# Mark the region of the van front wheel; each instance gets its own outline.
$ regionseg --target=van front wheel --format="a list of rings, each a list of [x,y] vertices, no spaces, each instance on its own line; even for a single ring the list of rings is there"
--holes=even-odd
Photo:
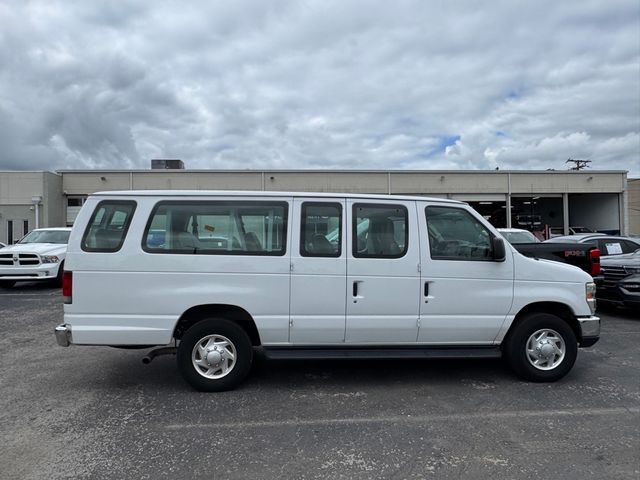
[[[577,342],[575,334],[565,321],[554,315],[542,313],[537,313],[529,316],[517,325],[506,340],[504,351],[507,360],[511,368],[523,379],[535,382],[552,382],[564,377],[571,369],[577,357]]]
[[[225,319],[206,319],[197,323],[186,331],[178,347],[177,356],[178,367],[184,379],[194,388],[201,391],[224,391],[233,389],[241,383],[250,371],[253,353],[250,340],[245,331],[235,323]]]

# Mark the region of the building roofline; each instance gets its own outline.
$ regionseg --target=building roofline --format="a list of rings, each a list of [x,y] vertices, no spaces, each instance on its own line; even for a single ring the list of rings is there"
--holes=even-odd
[[[59,174],[70,173],[88,173],[92,174],[101,173],[174,173],[182,174],[191,173],[299,173],[354,173],[358,174],[369,173],[393,173],[404,174],[402,173],[414,174],[418,173],[425,174],[502,174],[506,173],[517,174],[627,174],[629,170],[594,170],[590,169],[577,171],[573,170],[409,170],[395,169],[391,170],[349,169],[106,169],[102,170],[98,169],[65,169],[54,171]]]
[[[62,174],[58,171],[40,170],[0,170],[0,174],[9,173],[48,173],[54,175],[60,175]]]

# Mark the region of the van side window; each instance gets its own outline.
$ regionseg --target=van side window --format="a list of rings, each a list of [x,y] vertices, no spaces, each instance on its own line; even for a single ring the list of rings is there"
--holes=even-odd
[[[452,207],[428,206],[426,210],[426,217],[431,258],[439,260],[481,260],[492,261],[492,235],[480,222],[464,209]]]
[[[132,201],[109,200],[100,202],[94,211],[87,227],[84,233],[81,245],[82,250],[90,252],[115,252],[119,251],[123,244],[134,212],[136,207],[136,203]]]
[[[353,257],[358,258],[400,258],[406,254],[408,247],[408,211],[403,205],[363,204],[353,204]]]
[[[302,206],[300,254],[306,257],[340,257],[341,253],[342,231],[342,206],[337,203],[322,203],[304,202]]]
[[[286,250],[286,232],[288,204],[283,202],[211,201],[161,201],[154,207],[143,236],[142,249],[150,253],[244,255],[259,255],[282,256]]]

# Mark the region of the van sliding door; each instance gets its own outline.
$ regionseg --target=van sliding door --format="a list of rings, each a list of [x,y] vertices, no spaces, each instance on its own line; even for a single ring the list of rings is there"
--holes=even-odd
[[[344,342],[345,328],[346,264],[345,233],[346,221],[344,212],[345,206],[344,199],[310,198],[299,199],[294,200],[291,254],[290,334],[290,342],[294,344],[338,344]]]
[[[418,269],[419,251],[415,202],[394,200],[348,200],[347,205],[350,231],[347,262],[347,318],[346,343],[372,344],[415,343],[417,339],[420,277]]]

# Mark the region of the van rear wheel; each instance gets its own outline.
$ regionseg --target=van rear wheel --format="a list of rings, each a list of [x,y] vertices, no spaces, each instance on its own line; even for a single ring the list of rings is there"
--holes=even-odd
[[[197,323],[187,330],[180,342],[177,352],[177,359],[178,367],[184,379],[194,388],[201,391],[224,391],[233,389],[241,383],[250,371],[253,353],[250,339],[245,331],[235,323],[225,319],[206,319]]]
[[[537,382],[550,382],[558,380],[566,375],[571,369],[577,357],[577,339],[572,329],[564,320],[554,315],[543,313],[537,313],[527,317],[515,327],[506,340],[504,351],[508,363],[518,376],[526,380]]]

